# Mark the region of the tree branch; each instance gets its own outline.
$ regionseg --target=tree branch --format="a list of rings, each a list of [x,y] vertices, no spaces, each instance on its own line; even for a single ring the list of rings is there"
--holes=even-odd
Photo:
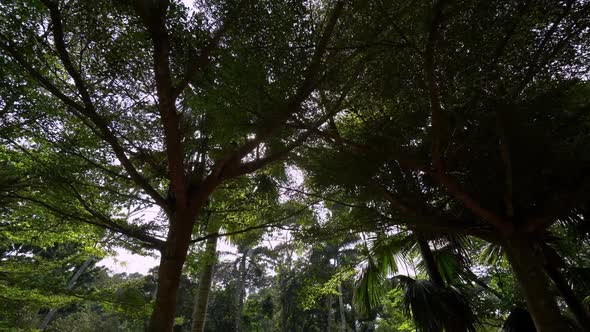
[[[178,97],[190,82],[194,80],[197,74],[210,64],[211,58],[211,53],[219,47],[219,43],[224,34],[230,29],[236,18],[235,16],[239,13],[243,7],[249,0],[241,0],[240,2],[234,10],[224,21],[221,27],[216,30],[206,44],[200,51],[198,57],[187,66],[187,69],[183,78],[173,89],[173,94],[174,98]]]
[[[322,200],[338,204],[344,206],[350,207],[357,208],[369,209],[369,207],[360,205],[356,205],[349,203],[344,202],[327,197],[321,195],[316,193],[305,192],[305,191],[293,188],[281,186],[282,185],[277,185],[277,187],[286,191],[288,191],[303,195],[305,196],[317,198]]]
[[[222,233],[216,232],[210,233],[204,236],[199,237],[194,239],[189,242],[191,243],[195,243],[203,241],[213,237],[221,237],[235,235],[239,234],[258,229],[276,227],[280,226],[277,225],[293,217],[302,213],[307,210],[308,206],[300,209],[288,215],[281,218],[258,225],[247,227],[240,230]]]
[[[469,210],[484,221],[494,226],[499,231],[505,235],[509,235],[514,229],[513,225],[492,211],[483,207],[481,204],[468,193],[462,189],[460,184],[456,180],[444,173],[434,171],[427,173],[431,176],[440,184],[445,188],[447,192],[451,194],[456,200],[460,202]]]
[[[298,110],[303,102],[311,93],[315,87],[317,82],[317,77],[321,68],[321,61],[326,49],[335,29],[336,24],[344,8],[344,1],[338,1],[328,17],[327,23],[306,72],[304,80],[299,86],[293,96],[287,100],[285,111],[279,114],[258,133],[255,138],[247,141],[241,146],[231,152],[216,162],[211,172],[206,181],[212,182],[215,179],[221,179],[227,176],[225,173],[227,169],[238,167],[242,159],[256,148],[259,144],[273,135],[290,116]]]
[[[426,83],[428,87],[431,108],[432,144],[431,151],[432,163],[434,170],[428,173],[435,179],[454,197],[477,216],[496,227],[501,233],[510,233],[513,229],[512,225],[493,212],[485,208],[475,199],[461,188],[460,184],[451,177],[445,173],[445,168],[444,157],[442,149],[443,119],[441,102],[440,89],[436,76],[435,53],[436,44],[440,36],[440,30],[443,18],[441,13],[446,2],[445,0],[439,0],[434,5],[433,12],[433,16],[430,26],[425,53],[425,60],[424,67]]]
[[[150,34],[154,48],[153,57],[158,107],[164,130],[164,137],[171,184],[177,206],[188,207],[187,186],[184,161],[184,150],[182,144],[182,135],[179,124],[181,115],[177,112],[176,101],[170,67],[170,43],[166,23],[166,16],[169,4],[168,0],[157,1],[145,0],[136,0],[136,9]]]
[[[514,216],[513,193],[513,182],[512,161],[510,147],[510,141],[508,135],[506,126],[507,124],[507,116],[506,111],[502,109],[497,109],[497,125],[499,137],[500,156],[504,165],[505,186],[504,191],[504,200],[506,211],[506,216],[510,219]]]
[[[58,7],[58,3],[51,0],[41,0],[44,5],[49,9],[52,26],[52,31],[55,44],[59,57],[69,75],[71,76],[80,95],[85,108],[89,111],[94,110],[94,106],[91,99],[88,89],[79,71],[74,66],[71,60],[65,44],[63,27],[61,14]]]
[[[23,68],[27,71],[27,73],[53,95],[60,100],[67,106],[79,112],[83,110],[84,106],[80,104],[73,99],[66,95],[49,80],[33,67],[29,62],[25,60],[24,56],[18,52],[15,46],[11,42],[7,41],[6,37],[2,36],[3,41],[0,41],[0,49],[4,50],[9,55]]]
[[[49,210],[58,216],[80,221],[84,223],[110,230],[117,233],[133,238],[147,244],[150,248],[159,249],[164,245],[164,241],[148,235],[142,232],[138,232],[133,230],[127,229],[120,225],[112,221],[105,224],[103,220],[99,221],[94,221],[75,214],[69,213],[48,203],[38,199],[31,197],[15,194],[14,197],[36,204]]]
[[[393,206],[397,209],[406,214],[415,216],[418,215],[417,211],[409,206],[405,203],[403,202],[385,187],[383,185],[377,184],[376,183],[376,187],[380,190],[387,201]]]
[[[539,65],[539,59],[541,55],[545,50],[546,45],[550,41],[554,34],[557,30],[561,22],[569,13],[572,9],[573,5],[576,2],[573,0],[567,0],[566,6],[564,10],[560,15],[556,17],[554,21],[544,35],[539,45],[534,54],[530,59],[529,69],[525,77],[525,82],[528,82],[529,77],[533,76],[536,69]]]
[[[432,145],[431,150],[432,164],[435,170],[440,172],[444,172],[444,157],[442,154],[442,110],[440,96],[440,88],[436,77],[435,54],[435,47],[440,35],[440,26],[442,23],[442,12],[445,2],[444,0],[437,0],[434,5],[432,22],[430,24],[426,48],[424,55],[424,67],[426,84],[428,88],[431,110],[431,135]]]
[[[57,4],[49,0],[43,0],[49,9],[53,27],[53,31],[55,43],[58,55],[64,66],[74,81],[77,88],[83,100],[83,104],[80,104],[65,94],[54,84],[31,65],[16,49],[9,41],[0,42],[0,48],[4,50],[22,67],[27,71],[32,78],[36,80],[52,94],[68,106],[68,110],[78,118],[99,137],[110,145],[121,164],[136,184],[140,186],[158,205],[167,210],[167,203],[162,197],[137,170],[127,157],[123,148],[102,117],[96,113],[87,88],[81,76],[74,67],[67,52],[63,35],[63,29],[61,21],[61,15],[58,9]]]
[[[347,84],[344,92],[340,96],[336,102],[326,114],[312,124],[306,127],[305,132],[292,142],[284,149],[281,151],[265,157],[249,162],[239,164],[235,169],[228,169],[226,177],[233,177],[248,174],[265,166],[275,161],[283,159],[293,150],[298,147],[322,125],[335,116],[340,110],[343,102],[353,85]],[[351,83],[354,79],[348,82]]]

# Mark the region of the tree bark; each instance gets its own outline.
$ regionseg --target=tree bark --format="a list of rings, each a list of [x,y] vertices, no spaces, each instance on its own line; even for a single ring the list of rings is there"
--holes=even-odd
[[[289,316],[288,313],[288,309],[289,305],[288,298],[284,293],[287,289],[287,283],[284,274],[285,274],[283,266],[279,266],[279,279],[280,299],[281,309],[280,316],[281,332],[288,332],[288,320]]]
[[[582,303],[570,287],[566,279],[556,266],[546,262],[545,266],[545,270],[554,283],[564,299],[583,331],[590,332],[590,316],[588,312],[584,307]]]
[[[355,306],[353,305],[351,306],[352,320],[352,331],[354,332],[358,332],[357,324],[358,318],[357,320],[357,315],[355,310]]]
[[[556,332],[569,331],[568,325],[562,316],[557,305],[555,294],[550,291],[550,283],[544,271],[543,266],[542,254],[540,250],[530,238],[527,234],[517,234],[504,240],[503,247],[515,275],[522,290],[529,311],[532,317],[538,332]]]
[[[431,249],[427,240],[426,240],[419,235],[417,240],[420,250],[421,254],[430,282],[436,287],[440,289],[445,288],[445,284]],[[442,327],[440,327],[440,332],[442,332]]]
[[[342,285],[340,282],[338,285],[338,290],[339,294],[338,296],[341,325],[341,330],[342,332],[346,332],[347,331],[347,327],[345,313],[343,297],[342,290]]]
[[[155,332],[168,332],[173,331],[174,320],[175,316],[177,295],[183,266],[186,259],[192,233],[195,216],[191,216],[187,211],[178,211],[175,216],[171,218],[169,230],[165,246],[161,252],[161,257],[158,271],[158,275],[156,299],[154,309],[151,316],[148,331]]]
[[[422,258],[423,258],[428,275],[431,282],[437,287],[444,288],[445,285],[442,277],[440,273],[433,254],[427,241],[420,237],[419,237],[417,241],[418,242]]]
[[[240,332],[242,328],[242,324],[241,313],[243,305],[245,294],[245,285],[247,274],[246,264],[247,258],[252,254],[252,248],[247,247],[241,259],[239,269],[239,274],[238,281],[236,289],[235,312],[235,332]]]
[[[332,307],[332,296],[333,295],[329,294],[326,297],[326,307],[328,311],[327,313],[326,322],[326,331],[328,332],[332,332],[332,322],[334,321],[334,317]]]
[[[212,237],[207,239],[205,251],[205,261],[199,279],[199,283],[192,315],[192,323],[191,332],[200,332],[204,331],[207,309],[213,276],[213,270],[217,260],[216,254],[217,244],[217,237]]]

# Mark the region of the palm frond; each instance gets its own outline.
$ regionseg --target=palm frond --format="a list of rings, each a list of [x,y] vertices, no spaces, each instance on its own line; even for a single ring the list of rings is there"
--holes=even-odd
[[[493,265],[497,264],[500,260],[504,259],[504,254],[502,249],[500,245],[492,243],[488,243],[483,249],[480,255],[479,260],[483,263],[489,265]]]
[[[457,284],[461,280],[471,280],[473,274],[469,269],[468,260],[464,259],[452,246],[448,245],[445,247],[432,251],[438,270],[446,284],[450,285]],[[425,261],[422,259],[418,261],[417,267],[419,271],[426,271]]]
[[[461,234],[450,234],[446,236],[448,243],[448,245],[461,261],[462,261],[463,265],[467,266],[471,264],[470,257],[469,253],[473,251],[474,247],[473,242],[471,237]]]
[[[436,287],[433,283],[428,280],[418,280],[405,276],[396,276],[393,281],[397,286],[402,288],[404,291],[403,305],[405,314],[412,317],[415,323],[417,330],[423,332],[439,332],[443,330],[452,331],[462,331],[475,332],[478,324],[477,318],[468,299],[461,291],[454,287]]]
[[[374,242],[371,251],[378,255],[383,252],[393,253],[397,255],[401,255],[402,257],[407,258],[412,250],[414,250],[414,246],[416,241],[415,234],[407,232],[403,232],[397,234],[393,236],[378,236]]]
[[[368,316],[371,312],[380,305],[382,299],[385,294],[385,284],[386,278],[377,265],[370,259],[362,271],[356,283],[353,297],[353,301],[358,312],[364,317]]]
[[[387,281],[389,276],[398,271],[396,259],[396,254],[404,247],[408,244],[405,236],[394,236],[390,237],[378,237],[373,244],[372,248],[367,252],[367,261],[357,280],[353,300],[358,311],[364,316],[368,315],[369,313],[381,304],[381,300],[384,296],[389,285]]]

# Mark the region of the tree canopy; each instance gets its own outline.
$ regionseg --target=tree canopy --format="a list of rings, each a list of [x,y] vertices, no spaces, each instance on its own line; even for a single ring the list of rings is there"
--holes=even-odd
[[[541,332],[587,329],[590,325],[588,271],[590,168],[590,2],[581,0],[549,1],[396,1],[160,0],[21,0],[0,4],[0,268],[2,295],[0,322],[8,327],[66,325],[77,319],[89,330],[102,319],[114,329],[161,331],[190,330],[283,331],[474,331],[503,324],[506,331],[525,324]],[[121,246],[139,254],[159,254],[159,265],[150,276],[112,276],[93,264]],[[234,253],[218,254],[218,239],[228,239],[236,248]]]

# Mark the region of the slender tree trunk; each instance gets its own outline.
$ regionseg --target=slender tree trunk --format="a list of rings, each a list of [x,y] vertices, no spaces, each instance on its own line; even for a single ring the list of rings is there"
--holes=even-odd
[[[341,326],[341,330],[342,332],[346,332],[347,331],[347,327],[345,313],[343,297],[342,289],[342,285],[340,282],[338,285],[338,290],[339,294],[338,297],[339,303],[339,307]]]
[[[282,298],[281,301],[281,305],[282,307],[280,315],[281,332],[287,332],[288,330],[288,316],[286,312],[286,299]]]
[[[352,323],[353,323],[352,326],[353,327],[352,330],[354,332],[358,332],[357,324],[358,318],[357,320],[357,315],[355,310],[355,306],[353,305],[351,306],[352,320],[353,320]]]
[[[543,268],[542,252],[526,234],[520,234],[504,240],[503,248],[506,254],[524,295],[528,309],[532,317],[538,332],[558,332],[569,331],[566,322],[562,316],[558,307],[555,296],[549,288],[550,284]]]
[[[334,317],[332,307],[332,295],[330,294],[329,293],[326,297],[326,306],[328,311],[327,315],[326,326],[327,327],[326,330],[327,332],[331,332],[332,330],[332,324],[334,320]]]
[[[150,323],[148,331],[155,332],[168,332],[173,331],[174,320],[176,311],[177,292],[179,287],[182,270],[187,254],[190,242],[195,216],[193,216],[186,211],[177,211],[176,216],[171,218],[169,230],[165,246],[161,252],[161,257],[158,272],[158,277],[156,299],[154,308],[150,319]]]
[[[545,266],[545,270],[554,283],[581,327],[586,332],[590,332],[590,316],[588,312],[584,307],[582,303],[570,287],[566,279],[556,266],[546,262]]]
[[[288,290],[286,289],[288,284],[286,275],[288,275],[287,270],[286,263],[280,262],[278,266],[279,267],[278,280],[278,285],[280,297],[280,304],[281,308],[280,313],[280,332],[288,332],[289,328],[288,327],[289,309],[289,297],[285,294]]]
[[[418,242],[422,258],[423,258],[428,275],[430,280],[435,286],[443,288],[445,285],[442,277],[440,273],[433,254],[427,241],[420,237],[419,237],[417,242]]]
[[[71,290],[74,286],[77,280],[93,261],[94,261],[94,257],[89,257],[78,269],[69,281],[66,289]],[[39,326],[39,330],[45,330],[50,322],[53,318],[57,311],[57,310],[52,307],[46,315],[44,319]]]
[[[218,237],[212,237],[207,239],[205,251],[205,261],[200,274],[198,288],[193,309],[192,318],[192,325],[191,332],[202,332],[204,329],[207,309],[213,276],[213,270],[217,260],[216,253]]]
[[[281,332],[288,332],[288,319],[289,317],[287,308],[289,307],[288,298],[284,293],[287,289],[287,285],[284,274],[283,268],[281,268],[279,272],[279,278],[280,300],[281,305],[280,320],[280,324]]]
[[[247,259],[251,254],[252,250],[251,248],[247,248],[243,255],[240,264],[238,281],[236,289],[235,320],[235,332],[240,332],[242,328],[242,324],[241,313],[243,305],[245,294],[245,284],[247,275],[247,271],[246,267]]]
[[[431,249],[427,240],[418,235],[418,240],[417,240],[420,250],[421,255],[424,262],[429,279],[431,283],[435,286],[440,289],[445,288],[445,284]],[[442,331],[442,326],[439,331],[443,332]],[[454,331],[448,331],[450,332],[455,332]]]

